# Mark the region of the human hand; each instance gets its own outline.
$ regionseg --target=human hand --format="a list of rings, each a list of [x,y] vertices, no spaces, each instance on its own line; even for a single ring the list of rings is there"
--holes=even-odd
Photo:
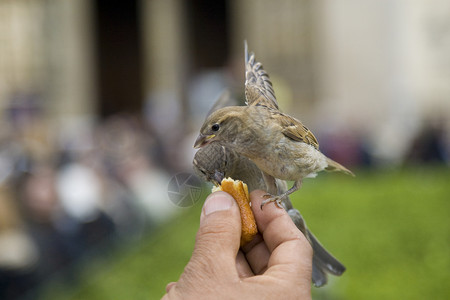
[[[264,199],[265,192],[259,190],[251,193],[250,197],[257,225],[260,233],[249,243],[239,250],[241,227],[240,214],[237,204],[231,196],[224,192],[217,192],[210,195],[206,200],[201,214],[199,230],[197,234],[195,247],[191,258],[178,282],[169,283],[166,288],[167,293],[163,299],[311,299],[311,275],[313,250],[307,240],[294,224],[285,210],[278,209],[275,205],[266,206],[264,210],[259,209],[261,203]]]

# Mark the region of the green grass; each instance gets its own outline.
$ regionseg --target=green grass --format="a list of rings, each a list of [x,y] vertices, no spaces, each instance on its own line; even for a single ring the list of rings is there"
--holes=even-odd
[[[449,299],[450,292],[450,170],[446,168],[414,168],[394,171],[359,172],[355,178],[334,174],[321,174],[318,178],[305,181],[302,189],[294,194],[294,205],[300,210],[307,221],[309,227],[327,248],[346,265],[347,270],[342,277],[332,278],[327,286],[319,289],[313,288],[313,299]],[[42,299],[159,299],[164,293],[165,284],[177,280],[192,252],[201,206],[199,204],[187,210],[166,226],[150,236],[137,246],[129,247],[85,269],[79,286],[73,287],[50,285]]]

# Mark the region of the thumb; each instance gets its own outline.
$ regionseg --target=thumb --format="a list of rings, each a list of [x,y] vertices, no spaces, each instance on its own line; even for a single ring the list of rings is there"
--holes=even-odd
[[[240,244],[241,222],[239,208],[232,196],[225,192],[220,191],[210,194],[206,200],[201,213],[200,222],[200,227],[197,234],[194,250],[190,260],[176,285],[168,286],[168,294],[177,295],[182,299],[198,299],[199,292],[204,293],[205,291],[198,289],[198,286],[208,286],[212,288],[217,288],[218,283],[230,281],[235,281],[238,277],[236,266],[236,258]]]
[[[192,259],[202,259],[202,265],[206,264],[209,269],[214,268],[223,271],[236,271],[235,264],[236,256],[240,245],[241,225],[241,221],[239,209],[235,201],[232,196],[225,192],[220,191],[210,194],[206,200],[201,213],[200,226],[196,239],[196,243]]]

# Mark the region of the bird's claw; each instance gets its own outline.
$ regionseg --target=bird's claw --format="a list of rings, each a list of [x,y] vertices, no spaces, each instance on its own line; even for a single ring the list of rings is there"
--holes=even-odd
[[[263,206],[267,204],[267,203],[274,202],[278,207],[283,209],[282,202],[282,200],[283,196],[274,196],[270,194],[266,194],[262,196],[265,198],[267,198],[266,200],[262,201],[260,208],[262,211]]]

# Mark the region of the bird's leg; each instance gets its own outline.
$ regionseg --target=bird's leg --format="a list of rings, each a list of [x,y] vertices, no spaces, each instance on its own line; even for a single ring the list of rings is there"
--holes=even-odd
[[[266,197],[276,197],[278,196],[273,196],[278,194],[278,187],[276,181],[276,179],[272,176],[262,171],[263,178],[266,185],[266,189],[268,193],[263,196]],[[278,200],[274,200],[279,208],[283,208],[282,204],[281,203],[281,198]],[[262,210],[262,206],[265,204],[262,204],[261,207]],[[266,202],[266,199],[265,201],[262,202]]]
[[[276,183],[276,179],[272,176],[268,174],[265,172],[261,171],[262,173],[263,178],[266,185],[266,191],[271,195],[277,195],[278,193],[278,188]]]
[[[270,202],[276,202],[277,206],[281,208],[282,208],[281,202],[284,197],[286,197],[292,193],[296,191],[300,188],[302,184],[302,180],[300,179],[301,180],[297,180],[291,188],[287,191],[286,192],[276,196],[269,194],[263,195],[269,199],[264,200],[261,204],[261,209],[266,204]]]

